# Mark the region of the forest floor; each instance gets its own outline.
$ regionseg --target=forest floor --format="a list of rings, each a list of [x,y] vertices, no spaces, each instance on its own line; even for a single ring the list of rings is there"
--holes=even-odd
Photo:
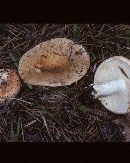
[[[89,54],[91,61],[91,65],[87,74],[79,81],[69,86],[55,88],[35,86],[29,86],[22,82],[22,87],[20,92],[16,98],[9,103],[0,106],[0,141],[13,142],[21,141],[28,142],[71,142],[88,142],[92,141],[109,142],[115,141],[117,142],[124,141],[130,141],[129,127],[130,125],[128,115],[117,115],[106,110],[100,103],[100,102],[94,99],[91,94],[91,89],[87,89],[88,86],[93,83],[93,79],[97,66],[104,60],[110,57],[120,55],[130,59],[130,25],[116,24],[0,24],[0,68],[13,68],[18,72],[18,66],[20,58],[24,53],[38,44],[44,41],[59,37],[65,37],[70,39],[79,44],[83,45]]]

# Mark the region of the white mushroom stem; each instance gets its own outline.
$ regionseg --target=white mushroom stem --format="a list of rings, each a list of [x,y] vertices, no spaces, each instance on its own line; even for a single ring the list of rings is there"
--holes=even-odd
[[[95,98],[106,97],[104,96],[109,96],[122,91],[126,88],[126,84],[124,80],[112,80],[114,81],[110,81],[102,83],[94,84],[93,89],[94,87],[95,91],[93,94],[95,95]]]

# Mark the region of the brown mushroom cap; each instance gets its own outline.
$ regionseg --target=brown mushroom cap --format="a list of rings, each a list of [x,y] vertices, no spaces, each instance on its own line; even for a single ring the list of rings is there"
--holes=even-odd
[[[19,78],[15,70],[8,69],[4,70],[6,69],[0,69],[0,103],[6,101],[4,100],[9,100],[11,98],[15,97],[18,93],[20,89],[21,85],[20,79]]]
[[[25,53],[20,60],[19,65],[19,73],[21,77],[24,81],[25,82],[32,85],[37,85],[54,87],[59,86],[65,85],[69,85],[75,82],[76,82],[84,76],[90,66],[90,57],[82,46],[74,43],[73,41],[66,38],[56,38],[39,44]]]

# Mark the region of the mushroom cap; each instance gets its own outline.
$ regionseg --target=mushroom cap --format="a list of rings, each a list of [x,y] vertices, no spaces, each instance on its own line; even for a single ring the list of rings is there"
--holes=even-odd
[[[90,58],[88,54],[82,46],[75,43],[73,41],[66,38],[57,38],[44,42],[43,42],[39,44],[25,53],[21,58],[19,62],[19,73],[24,82],[33,85],[48,86],[53,87],[67,85],[69,85],[75,82],[76,82],[83,77],[86,73],[90,66]]]
[[[21,85],[20,79],[15,70],[9,69],[0,69],[0,103],[4,102],[5,100],[9,100],[17,95],[20,89]]]
[[[104,97],[100,97],[99,99],[101,103],[102,103],[104,107],[110,111],[114,112],[112,113],[123,114],[128,113],[130,110],[130,73],[130,60],[124,57],[120,56],[115,56],[108,59],[107,59],[100,64],[95,74],[94,78],[94,82],[95,84],[102,83],[115,80],[120,80],[125,81],[125,87],[124,91],[123,91],[116,93],[113,94],[109,96]]]

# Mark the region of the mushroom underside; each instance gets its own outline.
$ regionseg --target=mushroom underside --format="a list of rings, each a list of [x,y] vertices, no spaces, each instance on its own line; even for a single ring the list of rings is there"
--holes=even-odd
[[[106,60],[100,64],[96,72],[94,77],[94,81],[95,87],[97,91],[95,94],[95,97],[100,95],[99,94],[98,88],[99,89],[98,85],[100,84],[103,85],[105,82],[108,87],[109,88],[103,87],[100,88],[105,89],[101,92],[107,93],[103,96],[100,96],[99,99],[100,101],[107,110],[108,108],[108,110],[118,114],[124,114],[128,112],[129,112],[129,107],[130,99],[129,95],[130,85],[130,61],[126,58],[119,56],[115,56],[117,57],[112,57]],[[110,84],[114,81],[116,82],[114,84]],[[121,82],[123,81],[123,83],[121,86]],[[110,94],[107,92],[111,92]],[[113,91],[116,90],[115,92]]]

